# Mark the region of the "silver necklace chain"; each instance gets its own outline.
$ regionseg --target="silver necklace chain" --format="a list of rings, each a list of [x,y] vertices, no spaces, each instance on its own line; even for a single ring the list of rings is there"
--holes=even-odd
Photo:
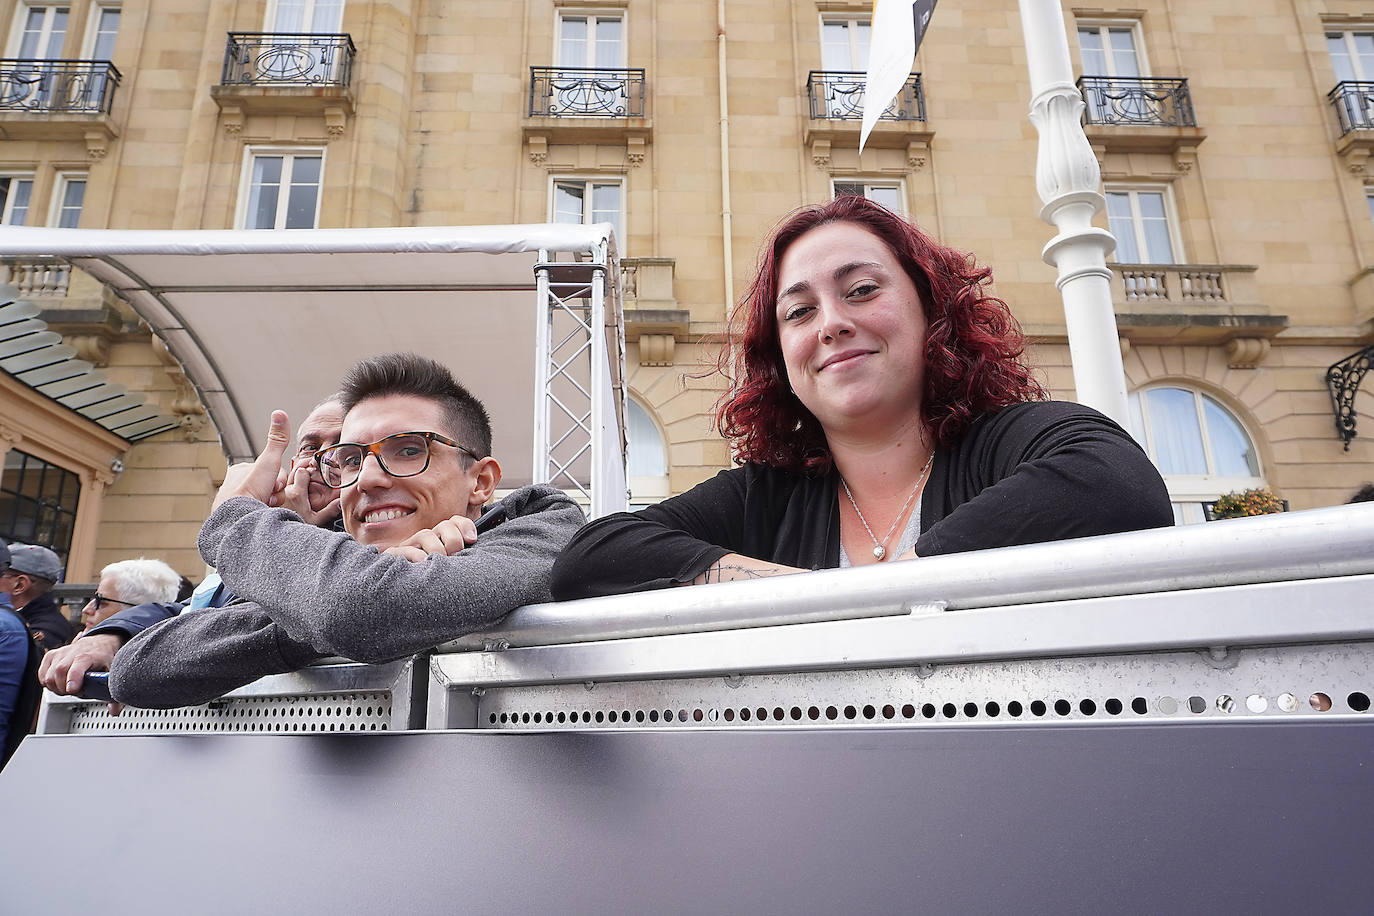
[[[873,554],[877,561],[882,561],[886,554],[886,544],[890,539],[898,524],[905,515],[912,502],[925,480],[933,464],[934,452],[932,451],[908,497],[882,541],[878,539],[866,521],[842,475],[840,479],[847,496],[857,516],[874,543]]]

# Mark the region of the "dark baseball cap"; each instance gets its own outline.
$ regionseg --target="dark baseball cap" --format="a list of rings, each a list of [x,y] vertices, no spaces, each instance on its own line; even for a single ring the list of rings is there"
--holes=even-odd
[[[33,545],[24,545],[16,543],[9,547],[10,567],[13,571],[40,578],[56,583],[61,578],[62,566],[60,559],[53,551],[45,547]]]

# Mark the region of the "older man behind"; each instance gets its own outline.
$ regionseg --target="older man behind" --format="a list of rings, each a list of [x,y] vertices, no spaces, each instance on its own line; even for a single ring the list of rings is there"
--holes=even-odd
[[[340,488],[345,534],[305,526],[294,513],[267,505],[285,445],[287,417],[274,413],[267,447],[255,464],[227,478],[198,542],[203,556],[245,602],[176,619],[147,630],[128,644],[112,666],[111,691],[116,700],[137,706],[168,707],[203,702],[264,675],[292,670],[329,654],[375,663],[401,657],[490,625],[521,604],[549,600],[549,578],[554,557],[584,520],[581,509],[561,491],[545,486],[524,487],[503,498],[486,516],[493,525],[479,532],[474,524],[501,480],[500,464],[490,454],[490,425],[484,407],[439,364],[409,353],[367,359],[352,369],[342,385],[345,414],[341,445],[322,451],[317,462],[331,484]]]
[[[0,575],[0,589],[9,592],[13,608],[27,624],[41,647],[48,650],[64,645],[73,639],[73,629],[51,595],[54,584],[61,578],[62,566],[60,559],[52,550],[42,546],[10,543],[10,564],[8,570]]]
[[[71,645],[46,654],[38,676],[45,687],[61,695],[77,693],[87,671],[108,671],[117,652],[131,638],[151,626],[175,616],[187,608],[194,609],[223,606],[234,598],[217,574],[210,574],[197,588],[189,603],[151,602],[128,608],[91,627]],[[320,449],[338,443],[343,411],[335,393],[319,403],[297,429],[298,446],[288,468],[280,473],[271,501],[294,511],[303,521],[330,528],[338,521],[340,509],[337,492],[325,485],[315,471],[314,456]],[[112,711],[118,712],[118,704],[112,704]]]
[[[88,630],[98,625],[123,608],[130,608],[153,602],[166,603],[175,600],[180,584],[180,575],[163,561],[139,557],[106,565],[101,571],[96,593],[82,609],[81,618],[83,624]]]

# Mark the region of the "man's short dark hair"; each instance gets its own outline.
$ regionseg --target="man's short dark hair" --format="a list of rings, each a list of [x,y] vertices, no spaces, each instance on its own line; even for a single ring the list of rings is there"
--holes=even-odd
[[[338,395],[345,414],[362,401],[374,397],[390,395],[411,395],[429,399],[439,403],[451,428],[448,432],[479,456],[489,456],[491,451],[491,429],[489,416],[483,404],[455,379],[446,367],[434,360],[411,353],[391,353],[364,359],[351,368],[344,378]]]
[[[1365,502],[1374,501],[1374,483],[1366,483],[1346,502],[1349,504],[1360,502]]]

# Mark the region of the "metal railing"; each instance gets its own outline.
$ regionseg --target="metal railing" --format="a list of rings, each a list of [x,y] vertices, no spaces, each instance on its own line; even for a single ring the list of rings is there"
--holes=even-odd
[[[807,89],[810,100],[810,115],[812,119],[861,120],[863,116],[862,108],[865,78],[865,73],[846,71],[809,71]],[[896,96],[883,111],[880,120],[895,121],[926,121],[924,97],[920,73],[912,73]]]
[[[1374,81],[1341,81],[1329,92],[1327,97],[1336,114],[1341,137],[1355,130],[1374,129]]]
[[[1081,76],[1076,82],[1086,104],[1085,123],[1124,126],[1175,127],[1196,127],[1196,121],[1186,78]]]
[[[275,33],[232,33],[228,34],[221,85],[349,86],[356,50],[349,34]]]
[[[120,80],[120,72],[108,61],[89,61],[0,59],[0,111],[19,111],[57,113],[110,114],[114,92]]]
[[[643,68],[620,69],[596,68],[543,68],[531,67],[529,113],[530,117],[602,117],[606,118],[643,117],[645,112],[645,72]]]

